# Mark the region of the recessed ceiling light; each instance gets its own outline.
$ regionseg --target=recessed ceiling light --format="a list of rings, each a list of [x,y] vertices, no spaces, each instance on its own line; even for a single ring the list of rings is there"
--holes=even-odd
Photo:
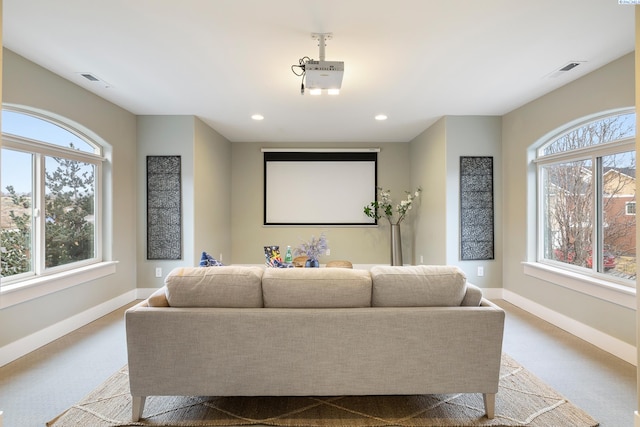
[[[379,114],[375,116],[375,120],[380,121],[388,120],[387,119],[388,117],[386,115],[382,114]]]
[[[255,114],[251,116],[252,119],[256,121],[260,121],[264,119],[264,116],[260,114]]]

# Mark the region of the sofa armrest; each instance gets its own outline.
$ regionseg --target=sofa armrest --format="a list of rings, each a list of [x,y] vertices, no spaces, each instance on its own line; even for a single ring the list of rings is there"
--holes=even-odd
[[[480,305],[480,307],[490,307],[494,309],[503,313],[502,316],[505,317],[504,310],[500,307],[492,302],[485,298],[482,298]]]
[[[146,300],[149,307],[170,307],[166,294],[166,286],[162,286],[164,287],[158,289]]]
[[[127,310],[127,311],[132,310],[143,307],[149,307],[148,300],[149,299],[144,299],[146,300],[139,301],[139,302],[128,309]],[[126,315],[126,312],[125,313]]]
[[[467,281],[466,288],[466,292],[462,301],[460,305],[463,306],[480,306],[481,302],[483,298],[482,290],[478,287],[468,282]]]

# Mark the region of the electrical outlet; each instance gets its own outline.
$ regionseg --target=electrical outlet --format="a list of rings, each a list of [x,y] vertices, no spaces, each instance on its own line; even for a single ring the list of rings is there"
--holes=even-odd
[[[424,260],[423,255],[420,255],[420,264],[424,264]]]
[[[160,267],[156,267],[155,270],[155,277],[158,278],[162,277],[162,268]]]
[[[326,251],[326,255],[329,256],[330,255],[330,251],[329,247]]]
[[[477,271],[477,276],[481,277],[484,276],[484,267],[480,266],[478,266]]]
[[[223,255],[221,252],[219,256],[219,261],[222,262],[223,260]]]

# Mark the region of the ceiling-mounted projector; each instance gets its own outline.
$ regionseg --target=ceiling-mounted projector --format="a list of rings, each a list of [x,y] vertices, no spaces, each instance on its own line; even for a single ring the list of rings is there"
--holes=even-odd
[[[344,71],[344,61],[320,61],[308,60],[305,65],[305,80],[306,88],[311,89],[317,88],[320,89],[340,89],[341,87]]]
[[[316,60],[306,57],[301,58],[298,65],[292,65],[292,71],[297,75],[302,77],[301,94],[304,94],[305,88],[309,90],[310,94],[315,95],[321,94],[324,89],[331,95],[338,94],[341,87],[344,71],[344,61],[326,61],[324,49],[325,47],[325,40],[332,38],[332,33],[312,33],[312,38],[318,40],[320,59]],[[294,67],[300,68],[302,73],[297,73]]]

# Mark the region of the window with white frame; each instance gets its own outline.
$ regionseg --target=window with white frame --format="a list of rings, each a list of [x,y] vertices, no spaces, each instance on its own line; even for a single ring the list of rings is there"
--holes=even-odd
[[[0,234],[1,287],[15,286],[41,276],[77,269],[102,261],[101,244],[100,186],[104,158],[101,146],[77,129],[59,120],[29,111],[5,108],[2,112],[1,202]]]
[[[627,202],[625,207],[625,211],[627,215],[636,215],[636,205],[635,201],[633,202]]]
[[[635,111],[626,111],[599,117],[562,131],[550,139],[538,149],[536,159],[538,182],[538,261],[584,274],[602,277],[621,284],[635,287],[636,269],[635,230],[635,181],[636,177],[635,146]]]

